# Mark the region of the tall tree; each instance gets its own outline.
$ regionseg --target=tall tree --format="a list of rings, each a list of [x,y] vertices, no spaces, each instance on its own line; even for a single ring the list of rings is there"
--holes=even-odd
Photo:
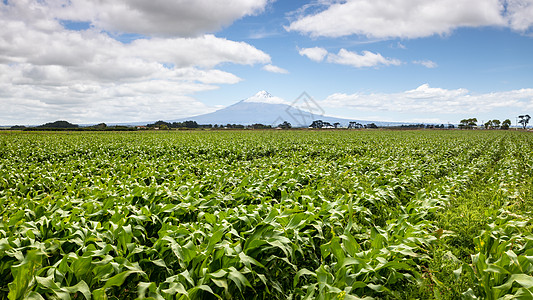
[[[477,122],[478,122],[477,118],[470,118],[469,120],[468,118],[468,123],[467,125],[469,129],[472,129],[477,126]]]
[[[520,115],[519,118],[520,118],[519,123],[522,124],[523,128],[526,129],[528,123],[531,118],[528,114],[524,115]]]
[[[460,121],[459,128],[464,129],[471,129],[477,126],[477,122],[478,122],[477,118],[471,118],[467,119],[463,119]]]
[[[363,128],[363,124],[353,121],[349,122],[348,130],[349,129]]]
[[[501,129],[506,130],[508,130],[511,124],[511,121],[509,119],[505,119],[507,120],[504,120],[502,124]]]

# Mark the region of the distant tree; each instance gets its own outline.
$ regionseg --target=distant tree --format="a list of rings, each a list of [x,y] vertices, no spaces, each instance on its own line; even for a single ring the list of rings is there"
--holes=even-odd
[[[324,122],[321,120],[317,120],[313,121],[311,125],[308,127],[311,128],[319,129],[324,127]]]
[[[468,119],[463,119],[460,121],[459,128],[462,129],[473,129],[473,128],[478,125],[476,123],[478,122],[477,118],[472,118]]]
[[[448,129],[453,129],[456,127],[452,124],[448,124]]]
[[[509,119],[505,119],[507,120],[504,120],[501,126],[501,129],[506,130],[508,130],[511,124],[511,121]]]
[[[374,123],[370,123],[370,124],[365,125],[365,128],[375,129],[379,127]]]
[[[186,121],[184,122],[183,123],[184,127],[189,128],[198,128],[198,125],[196,121]]]
[[[426,126],[423,124],[403,124],[399,127],[402,128],[423,128]]]
[[[99,123],[99,124],[88,127],[90,129],[98,129],[100,130],[105,129],[107,128],[107,124],[105,123]]]
[[[14,125],[16,126],[12,126],[11,125],[10,130],[23,130],[27,127],[26,126],[18,125]]]
[[[339,122],[335,122],[333,125],[335,129],[339,128],[337,127],[341,125],[340,124]]]
[[[496,119],[492,120],[492,127],[495,129],[499,129],[501,124],[500,120]]]
[[[286,121],[284,121],[284,122],[278,125],[277,127],[283,129],[288,129],[292,128],[292,127],[291,123],[290,123]]]
[[[477,122],[478,122],[477,118],[473,118],[469,119],[469,120],[468,124],[467,124],[470,129],[473,129],[476,125],[477,127]]]
[[[522,124],[523,128],[526,129],[527,127],[527,123],[528,125],[529,121],[531,118],[530,116],[526,114],[527,115],[521,115],[519,116],[520,120],[519,119],[518,123]]]
[[[154,124],[158,126],[165,125],[169,126],[171,124],[169,123],[161,120],[159,121],[158,121]]]
[[[106,128],[106,130],[121,131],[132,131],[137,129],[135,127],[131,127],[120,125],[116,125],[114,126],[110,126]]]
[[[173,124],[160,120],[152,124],[147,124],[146,127],[148,127],[152,129],[162,129],[163,125],[164,126],[168,129],[168,128],[173,127]]]
[[[324,127],[327,128],[333,128],[333,125],[331,123],[327,122],[323,122],[323,129]]]
[[[57,121],[48,123],[38,126],[38,128],[50,128],[69,129],[78,128],[79,126],[75,124],[72,124],[67,121],[59,120],[61,121]]]
[[[349,123],[348,129],[354,129],[363,128],[363,125],[360,123],[353,121]]]
[[[269,125],[267,125],[256,123],[258,124],[252,124],[250,127],[253,129],[268,129],[273,128]]]

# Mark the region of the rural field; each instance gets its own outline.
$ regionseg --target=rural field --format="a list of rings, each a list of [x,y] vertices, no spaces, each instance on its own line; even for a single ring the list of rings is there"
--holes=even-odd
[[[527,132],[507,131],[251,131],[214,131],[42,133],[0,132],[0,299],[390,299],[533,299],[533,135]]]

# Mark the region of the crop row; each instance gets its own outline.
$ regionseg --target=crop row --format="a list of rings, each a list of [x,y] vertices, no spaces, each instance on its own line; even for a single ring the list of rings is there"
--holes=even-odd
[[[478,297],[492,299],[533,296],[532,174],[533,156],[531,135],[519,132],[258,132],[87,133],[29,133],[0,135],[0,295],[10,299],[131,298],[173,299],[178,298],[277,298],[281,299],[438,298]]]

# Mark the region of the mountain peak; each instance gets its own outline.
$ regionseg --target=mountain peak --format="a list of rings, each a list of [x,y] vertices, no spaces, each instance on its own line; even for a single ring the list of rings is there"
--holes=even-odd
[[[270,93],[264,90],[262,90],[258,92],[254,95],[254,97],[269,98],[273,97]]]
[[[244,102],[251,103],[249,102],[256,103],[279,104],[288,104],[288,102],[281,98],[273,96],[265,90],[261,90],[254,95],[244,100]]]

